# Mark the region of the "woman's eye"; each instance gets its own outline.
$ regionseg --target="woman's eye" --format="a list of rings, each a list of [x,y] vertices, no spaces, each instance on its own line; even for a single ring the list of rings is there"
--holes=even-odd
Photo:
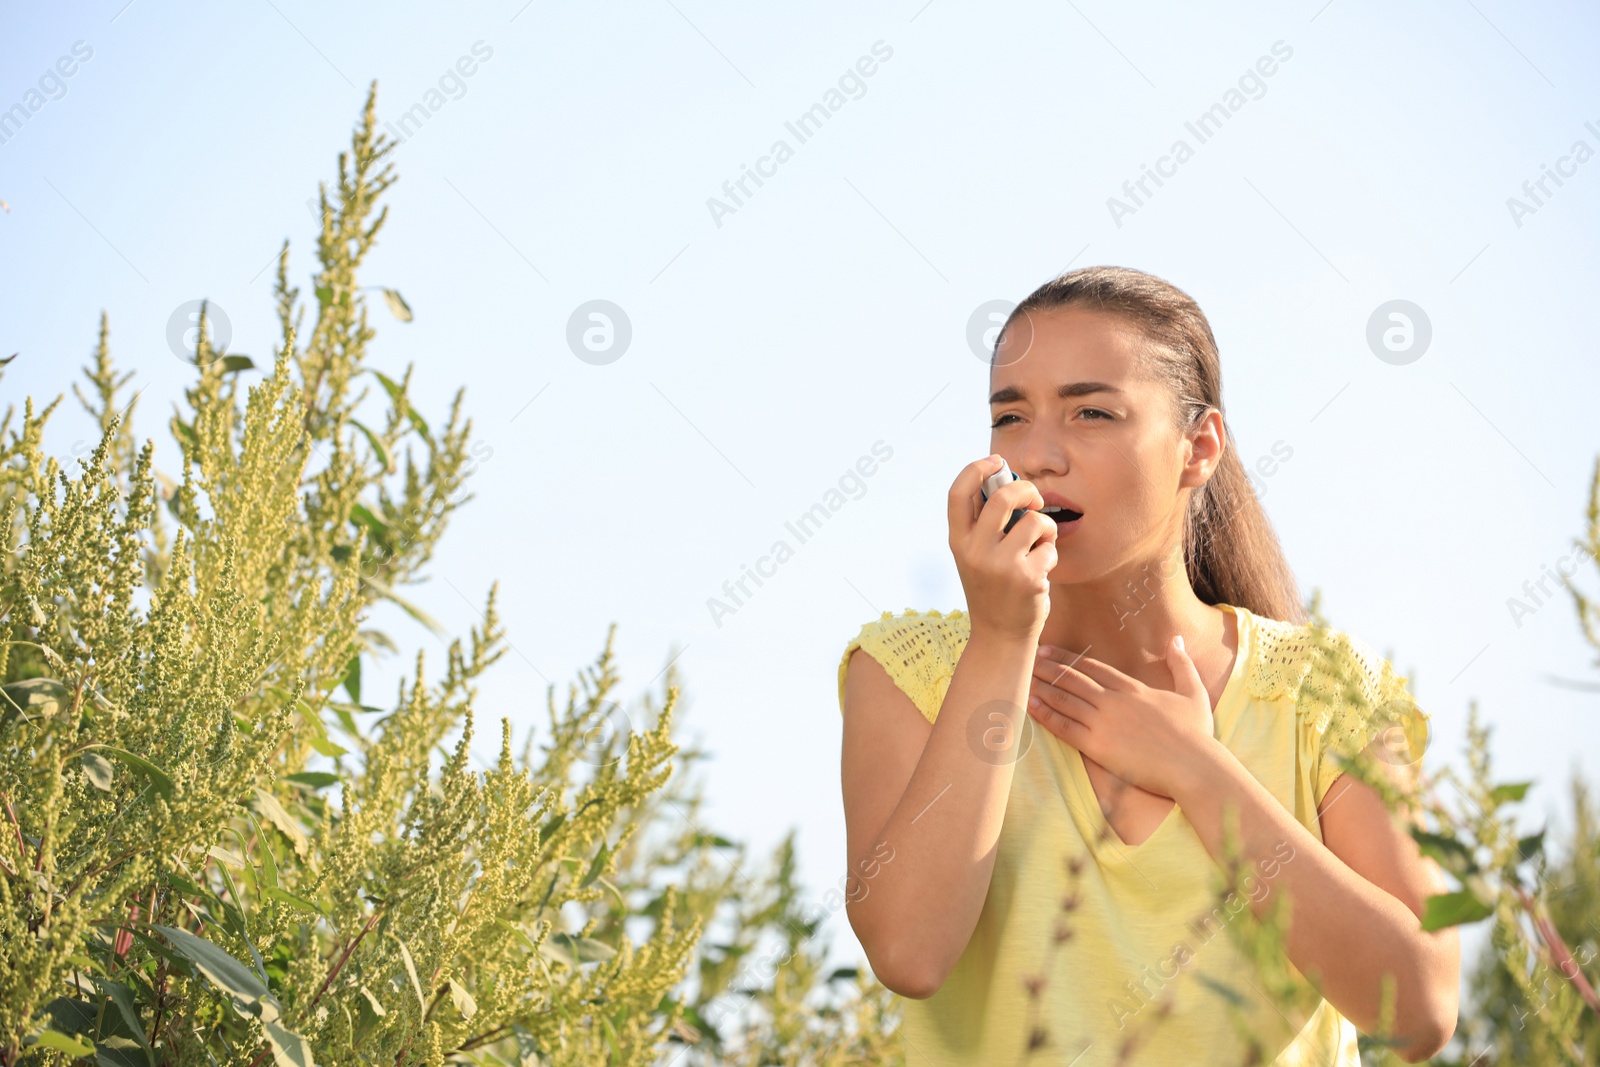
[[[1080,410],[1079,414],[1084,416],[1093,415],[1098,417],[1087,421],[1114,421],[1115,417],[1100,409],[1085,408]],[[1015,414],[1009,413],[1000,417],[991,424],[991,429],[997,429],[1008,424],[1007,420],[1020,420]]]

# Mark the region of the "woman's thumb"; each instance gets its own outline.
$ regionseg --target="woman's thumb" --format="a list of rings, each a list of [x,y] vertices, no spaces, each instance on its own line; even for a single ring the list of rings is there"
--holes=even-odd
[[[1176,634],[1170,643],[1167,657],[1170,671],[1172,671],[1175,691],[1186,694],[1203,693],[1206,689],[1192,660],[1187,654],[1181,634]]]

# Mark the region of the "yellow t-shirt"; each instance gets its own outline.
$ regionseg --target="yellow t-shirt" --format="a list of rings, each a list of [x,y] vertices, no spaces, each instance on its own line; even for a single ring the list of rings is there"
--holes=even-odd
[[[987,897],[975,930],[952,973],[933,997],[901,1000],[906,1061],[909,1067],[1059,1063],[1082,1067],[1243,1063],[1247,1046],[1237,1026],[1267,1042],[1267,1063],[1282,1067],[1359,1067],[1356,1029],[1313,989],[1293,1003],[1269,998],[1259,971],[1224,929],[1248,908],[1245,895],[1217,896],[1222,873],[1176,804],[1147,840],[1129,847],[1108,828],[1078,751],[1025,718],[1024,754],[1017,760]],[[1388,662],[1348,634],[1256,616],[1245,608],[1220,603],[1238,620],[1238,654],[1214,713],[1215,735],[1319,841],[1318,803],[1343,768],[1335,754],[1352,758],[1381,732],[1397,763],[1425,750],[1428,721]],[[846,648],[838,670],[841,710],[850,653],[860,646],[881,665],[930,722],[934,722],[971,628],[965,612],[909,611],[867,623]],[[1029,1044],[1042,1027],[1046,1043],[1029,1057]],[[1276,858],[1292,863],[1292,844],[1282,844]],[[1260,893],[1246,876],[1239,880],[1244,894]],[[1075,906],[1064,913],[1061,903],[1076,890]]]

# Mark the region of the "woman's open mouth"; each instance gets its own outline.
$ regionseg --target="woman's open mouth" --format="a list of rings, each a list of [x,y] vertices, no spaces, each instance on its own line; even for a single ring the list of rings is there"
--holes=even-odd
[[[1047,505],[1042,508],[1043,513],[1050,517],[1060,525],[1070,524],[1082,518],[1082,513],[1055,505]]]

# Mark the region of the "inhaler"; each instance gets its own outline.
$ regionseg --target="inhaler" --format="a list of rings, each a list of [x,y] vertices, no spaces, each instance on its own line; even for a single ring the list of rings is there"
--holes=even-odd
[[[1011,481],[1019,480],[1019,476],[1012,472],[1002,456],[1002,464],[999,471],[985,479],[980,490],[985,503],[990,494]],[[1003,529],[1003,533],[1008,533],[1015,524],[1029,509],[1014,509],[1010,518]]]

